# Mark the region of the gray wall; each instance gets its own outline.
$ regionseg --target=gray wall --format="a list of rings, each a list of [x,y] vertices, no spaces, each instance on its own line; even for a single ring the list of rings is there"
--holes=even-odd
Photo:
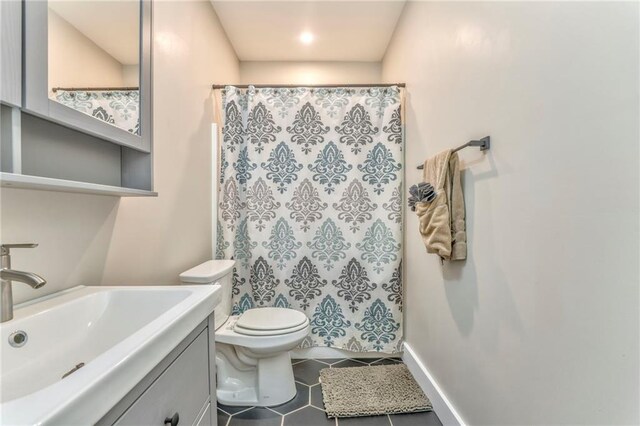
[[[414,164],[442,150],[488,134],[492,135],[492,150],[486,155],[470,148],[463,152],[469,255],[467,262],[441,265],[434,255],[427,254],[417,233],[417,218],[409,210],[406,220],[406,338],[469,425],[638,424],[639,227],[639,40],[639,3],[577,2],[408,2],[383,64],[383,79],[408,83],[406,184],[420,181]]]

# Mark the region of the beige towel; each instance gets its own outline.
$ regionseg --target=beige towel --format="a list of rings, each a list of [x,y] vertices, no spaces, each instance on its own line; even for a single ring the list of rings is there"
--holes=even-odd
[[[457,153],[447,150],[425,161],[424,165],[423,180],[432,184],[437,192],[436,198],[430,202],[416,202],[416,212],[420,221],[420,231],[428,253],[437,253],[443,260],[466,260],[466,241],[464,201],[460,179],[459,160]]]

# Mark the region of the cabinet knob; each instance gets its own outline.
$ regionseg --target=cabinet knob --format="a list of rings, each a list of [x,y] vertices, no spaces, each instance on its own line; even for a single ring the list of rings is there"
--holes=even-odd
[[[176,412],[171,418],[169,417],[165,418],[164,423],[166,425],[168,424],[172,426],[177,426],[179,422],[179,414]]]

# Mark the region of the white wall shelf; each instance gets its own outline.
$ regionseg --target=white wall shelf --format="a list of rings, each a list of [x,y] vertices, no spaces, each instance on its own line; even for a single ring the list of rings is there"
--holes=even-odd
[[[0,185],[3,187],[27,189],[42,190],[100,195],[124,197],[154,197],[158,195],[157,192],[144,190],[90,183],[60,179],[2,172],[0,175]]]

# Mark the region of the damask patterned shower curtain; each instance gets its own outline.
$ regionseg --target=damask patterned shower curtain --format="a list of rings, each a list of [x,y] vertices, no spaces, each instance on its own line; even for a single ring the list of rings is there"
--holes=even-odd
[[[402,348],[402,209],[403,145],[400,90],[396,87],[385,88],[289,89],[275,88],[242,90],[227,86],[223,99],[224,121],[221,153],[219,207],[216,257],[237,260],[233,276],[234,315],[250,308],[272,306],[288,307],[304,312],[310,318],[311,332],[301,347],[328,346],[355,351],[399,352]]]
[[[118,127],[126,130],[136,135],[140,135],[140,124],[139,113],[140,107],[139,90],[66,90],[58,89],[54,94],[54,98],[57,102]]]

